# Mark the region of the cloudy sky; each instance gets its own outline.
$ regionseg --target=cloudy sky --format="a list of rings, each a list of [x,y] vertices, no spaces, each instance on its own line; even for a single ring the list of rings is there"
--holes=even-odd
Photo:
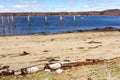
[[[99,11],[107,9],[120,9],[120,0],[0,0],[0,12],[65,12],[63,11],[71,12],[86,11]]]

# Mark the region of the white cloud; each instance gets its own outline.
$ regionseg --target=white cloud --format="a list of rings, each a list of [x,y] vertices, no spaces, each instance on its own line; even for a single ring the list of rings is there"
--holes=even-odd
[[[31,3],[29,1],[24,1],[23,3],[27,4]]]
[[[0,4],[0,8],[5,8],[5,6],[1,5]]]
[[[49,8],[44,6],[31,6],[28,8],[26,9],[29,9],[29,12],[34,12],[32,11],[37,12],[45,12],[49,11]]]
[[[76,5],[76,1],[74,0],[67,0],[69,2],[67,3],[73,6]]]
[[[84,7],[83,5],[83,9],[87,9],[91,7],[89,5],[85,5]]]
[[[15,5],[11,7],[15,8],[24,8],[26,6],[20,5]]]
[[[30,2],[34,4],[38,2],[39,1],[34,0]]]
[[[58,7],[54,8],[54,11],[57,11],[55,12],[59,11],[60,12],[67,11],[69,10],[65,7]]]
[[[35,4],[39,2],[36,0],[30,0],[32,1],[26,0],[20,0],[19,2],[22,4]]]

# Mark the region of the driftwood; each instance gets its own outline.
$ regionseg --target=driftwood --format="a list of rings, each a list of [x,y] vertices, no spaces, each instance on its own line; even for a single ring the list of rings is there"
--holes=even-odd
[[[82,66],[87,65],[92,65],[98,63],[104,62],[104,60],[96,59],[86,59],[86,61],[77,61],[73,62],[59,63],[51,64],[46,64],[44,68],[45,69],[49,69],[53,70],[54,68],[54,70],[60,68],[64,69],[68,69],[72,67]],[[52,65],[52,67],[49,66]],[[60,64],[62,64],[61,65],[60,67]],[[59,64],[59,65],[58,65],[58,64]]]
[[[1,72],[0,75],[1,76],[8,76],[15,75],[15,71],[14,70],[10,70],[7,68],[6,70]]]
[[[102,43],[102,42],[91,41],[86,43],[90,44],[95,43],[97,44]]]
[[[104,60],[96,59],[86,59],[86,61],[91,61],[95,64],[96,63],[104,62]]]
[[[71,62],[62,64],[63,69],[65,67],[73,67],[85,65],[85,62],[83,61],[80,61],[76,62]]]
[[[22,68],[21,71],[21,75],[27,75],[25,74],[35,73],[39,71],[40,69],[37,67],[32,67],[28,68]]]
[[[31,66],[32,67],[23,68],[18,71],[20,71],[20,75],[24,75],[23,76],[31,73],[35,73],[41,70],[50,71],[48,72],[53,71],[57,71],[55,72],[60,73],[64,71],[62,70],[69,69],[72,67],[82,66],[87,65],[91,65],[95,64],[102,63],[109,60],[110,61],[115,59],[116,61],[116,58],[112,58],[114,59],[86,59],[85,61],[81,61],[67,62],[56,63],[50,64],[49,62],[46,64],[44,64],[40,65],[42,64]],[[2,70],[3,69],[7,69],[7,70],[6,71],[2,71],[0,74],[0,76],[5,76],[16,75],[14,74],[18,72],[17,71],[11,70],[8,69],[9,67],[10,66],[2,66],[4,67],[0,68]]]
[[[15,75],[15,74],[14,70],[10,71],[2,71],[0,74],[0,76],[8,76]]]
[[[41,70],[44,70],[49,69],[49,71],[57,71],[55,72],[60,73],[64,71],[62,70],[68,69],[72,67],[82,66],[87,65],[92,65],[97,63],[104,62],[104,60],[96,59],[86,59],[86,61],[80,61],[70,62],[56,63],[50,64],[49,62],[46,64],[42,64],[44,65],[42,69],[40,66],[41,65],[36,65],[29,67],[20,69],[20,75],[24,76],[31,73],[35,73]],[[0,69],[8,69],[6,71],[2,71],[0,74],[0,76],[6,76],[15,75],[15,71],[13,70],[9,71],[11,70],[8,70],[9,66],[4,66]]]
[[[97,45],[99,46],[92,47],[88,47],[88,49],[94,49],[99,47],[103,45]]]
[[[8,66],[0,66],[0,70],[4,69],[8,69],[10,67]]]
[[[96,59],[86,59],[86,61],[79,61],[73,62],[63,63],[62,66],[63,69],[68,69],[72,67],[82,66],[87,65],[91,65],[104,62],[104,60]]]

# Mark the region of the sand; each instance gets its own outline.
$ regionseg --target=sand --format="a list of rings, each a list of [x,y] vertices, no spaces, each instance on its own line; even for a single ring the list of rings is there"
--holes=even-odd
[[[93,58],[110,59],[116,57],[120,57],[120,32],[118,31],[97,32],[88,31],[90,32],[83,32],[65,33],[61,34],[43,35],[28,35],[16,36],[12,36],[0,37],[0,65],[9,65],[11,69],[17,70],[18,69],[25,67],[27,67],[39,64],[44,64],[48,61],[45,61],[50,58],[51,57],[53,57],[61,61],[66,60],[76,61],[77,60],[84,60],[87,58]],[[22,55],[24,50],[25,51],[29,53],[28,55],[20,56],[21,53]],[[42,61],[43,59],[44,61]]]

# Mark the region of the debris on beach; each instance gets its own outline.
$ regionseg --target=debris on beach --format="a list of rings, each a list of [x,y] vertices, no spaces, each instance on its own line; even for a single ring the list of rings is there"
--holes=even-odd
[[[31,54],[25,51],[24,50],[22,54],[19,54],[19,56],[23,56]]]
[[[65,70],[60,69],[57,69],[56,71],[57,73],[61,73]]]
[[[102,29],[100,28],[96,28],[90,31],[119,31],[120,31],[120,29],[111,27],[107,27],[103,28]],[[89,31],[91,30],[87,30]]]
[[[103,42],[91,41],[86,43],[90,44],[94,43],[98,44]]]
[[[42,52],[49,52],[49,50],[45,50]]]
[[[69,69],[73,67],[83,66],[88,65],[92,65],[96,64],[101,63],[112,61],[116,61],[120,59],[120,57],[115,57],[117,58],[109,59],[87,59],[84,61],[74,61],[64,62],[50,63],[48,62],[47,64],[37,65],[25,68],[22,68],[17,71],[11,70],[10,71],[9,66],[0,66],[0,76],[5,76],[18,75],[15,73],[19,72],[20,74],[19,75],[25,76],[25,75],[38,72],[40,71],[44,71],[48,73],[49,74],[58,73],[59,74],[63,72],[67,69]]]
[[[58,69],[62,67],[63,66],[59,63],[53,63],[55,64],[50,64],[48,65],[50,69]]]
[[[0,70],[9,68],[11,66],[0,66]]]
[[[1,69],[0,74],[0,76],[8,76],[15,75],[15,71],[14,70],[10,70],[9,67],[10,66],[0,66],[0,71]]]
[[[65,62],[70,62],[70,60],[64,59],[66,60],[62,60]]]
[[[45,59],[49,62],[55,62],[60,61],[59,58],[61,57],[48,57]]]
[[[77,49],[84,49],[84,47],[77,47]]]
[[[99,47],[103,45],[97,45],[99,46],[92,47],[88,47],[88,49],[94,49]]]
[[[26,75],[31,73],[35,73],[39,71],[40,69],[37,67],[32,67],[28,68],[22,68],[21,71],[21,75]]]
[[[43,71],[47,72],[51,72],[51,70],[50,69],[46,69]]]
[[[0,57],[6,57],[6,55],[0,55]]]
[[[44,68],[44,71],[50,73],[52,73],[54,71],[57,73],[62,73],[64,71],[60,68],[62,68],[62,64],[60,63],[56,63],[52,64],[46,64]]]
[[[0,74],[0,76],[8,76],[15,75],[15,74],[14,70],[5,70],[7,71],[2,71]]]

